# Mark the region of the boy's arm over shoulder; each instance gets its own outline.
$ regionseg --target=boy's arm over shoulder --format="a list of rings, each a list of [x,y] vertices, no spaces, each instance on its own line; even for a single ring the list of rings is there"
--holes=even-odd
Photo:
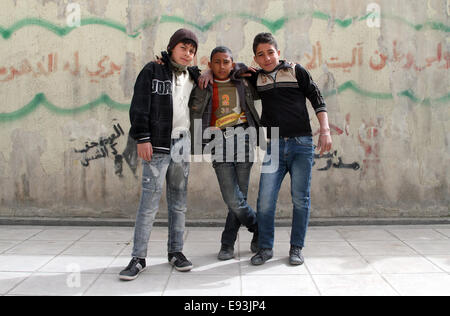
[[[188,66],[188,71],[191,77],[198,86],[198,80],[201,74],[201,70],[197,67],[199,66],[190,66],[189,68]]]
[[[151,117],[150,117],[152,85],[152,80],[153,66],[151,62],[142,69],[137,78],[134,88],[134,92],[129,113],[131,125],[130,132],[130,136],[139,143],[150,142],[151,140],[150,123]]]
[[[236,63],[236,64],[233,70],[232,75],[234,78],[240,79],[244,79],[243,78],[247,79],[250,84],[255,88],[256,88],[256,86],[258,74],[257,72],[251,71],[250,67],[243,63]],[[247,77],[242,75],[247,74]]]
[[[316,113],[317,114],[321,112],[327,112],[326,104],[322,95],[318,87],[312,78],[310,74],[305,68],[296,63],[295,68],[296,77],[299,84],[300,88],[305,95],[310,101]]]
[[[245,88],[251,93],[253,100],[260,100],[260,97],[257,91],[256,86],[252,85],[249,79],[245,78],[243,80]]]
[[[206,97],[207,97],[210,87],[209,85],[206,89],[202,89],[198,86],[196,86],[192,91],[190,97],[189,104],[189,108],[193,111],[197,111],[201,110],[201,107],[204,103]]]

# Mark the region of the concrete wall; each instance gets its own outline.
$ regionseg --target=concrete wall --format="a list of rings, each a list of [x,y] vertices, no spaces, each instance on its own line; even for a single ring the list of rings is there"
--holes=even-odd
[[[398,0],[394,1],[338,0],[206,0],[128,0],[69,1],[65,0],[1,0],[0,10],[0,216],[111,217],[134,218],[140,194],[141,163],[136,157],[135,145],[128,141],[128,110],[136,77],[142,66],[166,47],[170,35],[180,27],[190,27],[199,36],[200,44],[196,63],[204,70],[210,51],[217,45],[227,45],[234,51],[236,59],[252,64],[252,38],[262,30],[274,33],[279,42],[283,58],[300,63],[309,69],[326,97],[333,134],[334,148],[327,158],[316,159],[313,174],[312,193],[313,217],[449,217],[449,165],[450,160],[449,87],[450,48],[449,3],[445,0]],[[213,170],[209,163],[196,163],[191,166],[188,219],[224,218],[226,211]],[[279,217],[289,217],[292,211],[288,176],[279,198]],[[259,164],[253,170],[249,201],[256,206]],[[79,3],[82,26],[74,28],[67,25],[77,21],[77,11],[66,11],[69,3]],[[381,18],[367,16],[367,6],[374,3],[381,9]],[[159,218],[167,216],[164,199]],[[318,129],[317,119],[311,114],[314,132]]]

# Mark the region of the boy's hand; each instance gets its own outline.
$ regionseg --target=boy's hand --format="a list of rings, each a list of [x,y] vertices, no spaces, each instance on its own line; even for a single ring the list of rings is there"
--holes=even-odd
[[[156,55],[155,58],[157,59],[153,61],[160,65],[164,65],[164,62],[162,61],[162,57],[160,57]]]
[[[151,161],[153,154],[153,149],[151,143],[147,142],[149,143],[145,143],[137,144],[138,156],[142,159],[149,162]]]
[[[327,134],[322,134],[319,136],[319,140],[317,148],[317,150],[320,150],[320,154],[318,155],[322,156],[323,154],[323,153],[331,151],[332,145],[332,141],[331,137],[329,133],[325,133]]]
[[[256,73],[258,71],[255,68],[250,66],[249,68],[248,66],[248,71],[244,73],[243,73],[239,76],[244,77],[250,77],[253,75],[250,72]]]
[[[250,67],[245,66],[245,68],[237,70],[236,74],[235,72],[235,77],[238,78],[250,77],[252,76],[251,72],[256,73],[257,71],[254,67],[248,66]]]
[[[208,84],[213,84],[214,82],[213,78],[213,74],[211,70],[209,69],[205,71],[202,74],[199,78],[199,88],[203,90],[207,88]]]
[[[332,146],[331,131],[329,127],[328,120],[328,116],[327,112],[321,112],[317,114],[317,116],[320,124],[320,128],[319,130],[320,134],[317,149],[320,150],[320,156],[322,156],[324,152],[328,152],[331,151]]]

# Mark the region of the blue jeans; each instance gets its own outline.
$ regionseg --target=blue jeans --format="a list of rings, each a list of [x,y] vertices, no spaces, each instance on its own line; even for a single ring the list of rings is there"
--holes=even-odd
[[[275,214],[279,191],[284,178],[289,171],[291,179],[291,193],[293,205],[293,214],[291,236],[291,245],[298,246],[303,248],[310,215],[310,192],[311,174],[315,148],[312,137],[295,137],[291,138],[283,138],[271,140],[278,143],[279,149],[279,165],[276,171],[272,173],[261,173],[257,207],[257,217],[259,232],[259,247],[272,249],[274,241]],[[268,143],[266,157],[264,164],[270,164],[266,160],[271,154],[271,145]]]
[[[251,169],[253,164],[250,160],[249,153],[251,146],[248,135],[245,139],[245,146],[241,149],[237,148],[238,137],[236,136],[227,140],[234,141],[234,155],[227,158],[233,158],[233,161],[226,161],[227,151],[225,145],[223,148],[223,162],[213,161],[213,166],[215,170],[223,199],[229,209],[224,230],[222,234],[221,242],[223,245],[234,246],[240,226],[245,225],[249,231],[254,232],[256,228],[256,213],[247,202],[247,196]],[[245,157],[245,161],[239,161],[239,157]],[[245,153],[238,151],[244,149]],[[215,149],[211,152],[215,155]]]
[[[158,209],[163,189],[164,180],[166,180],[166,190],[168,210],[168,253],[181,252],[183,248],[183,240],[185,228],[185,215],[187,208],[187,189],[189,170],[189,161],[175,161],[172,159],[174,151],[174,145],[180,145],[181,140],[172,140],[171,154],[154,153],[151,162],[144,161],[143,166],[142,189],[140,204],[137,214],[134,236],[134,241],[132,257],[147,258],[147,248],[150,236]],[[183,148],[190,148],[190,140],[187,140]]]

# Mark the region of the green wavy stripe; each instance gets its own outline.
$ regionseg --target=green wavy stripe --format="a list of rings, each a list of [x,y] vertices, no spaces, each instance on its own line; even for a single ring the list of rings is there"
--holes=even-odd
[[[62,27],[58,26],[46,20],[37,18],[29,18],[18,21],[10,27],[6,29],[0,26],[0,33],[4,39],[9,39],[14,33],[23,28],[30,26],[36,26],[44,28],[48,30],[61,37],[64,37],[77,28],[75,27],[68,27],[70,26]],[[115,29],[126,34],[130,37],[135,38],[140,34],[127,34],[126,27],[119,23],[115,21],[107,19],[95,18],[85,18],[80,21],[81,27],[89,25],[99,25]]]
[[[216,15],[213,20],[203,25],[197,24],[182,17],[165,15],[145,21],[131,34],[127,33],[126,26],[115,21],[107,19],[95,18],[86,18],[81,20],[81,26],[94,25],[99,25],[111,28],[121,32],[132,38],[136,38],[144,30],[152,25],[166,23],[175,23],[188,25],[201,31],[205,32],[211,29],[213,25],[226,18],[235,17],[250,20],[262,24],[274,33],[283,28],[289,20],[294,20],[309,15],[318,20],[330,21],[333,18],[328,14],[318,11],[312,12],[304,12],[274,20],[262,18],[246,13],[231,13]],[[0,33],[4,39],[9,39],[16,31],[29,26],[38,26],[46,29],[61,37],[65,36],[77,28],[75,27],[60,27],[46,20],[38,18],[27,18],[19,21],[8,28],[0,27]],[[394,20],[407,25],[417,31],[428,29],[450,33],[450,27],[440,22],[432,21],[428,21],[423,24],[415,24],[401,17],[392,15],[382,15],[381,18]],[[371,14],[360,17],[354,17],[346,19],[334,19],[334,23],[342,28],[346,28],[357,22],[363,21],[369,18]]]
[[[382,93],[365,90],[359,87],[356,82],[352,81],[348,81],[336,89],[328,92],[323,93],[325,97],[329,97],[335,95],[340,94],[348,90],[352,91],[357,94],[369,98],[383,100],[394,100],[394,95],[390,93]],[[396,94],[396,96],[401,97],[405,97],[409,99],[416,104],[431,105],[450,103],[450,93],[438,98],[434,99],[427,98],[421,99],[415,95],[415,93],[411,90],[406,90]]]
[[[49,111],[59,115],[74,115],[91,110],[103,104],[110,108],[121,111],[128,111],[130,107],[130,104],[124,104],[114,101],[108,95],[103,94],[97,99],[85,105],[75,108],[61,108],[51,103],[43,93],[40,93],[35,96],[31,102],[16,111],[8,113],[0,113],[0,123],[15,121],[23,118],[35,111],[38,107],[42,106],[48,109]],[[394,95],[387,93],[381,93],[373,92],[362,89],[353,81],[348,81],[332,91],[324,93],[324,97],[328,97],[342,93],[349,90],[364,97],[383,100],[394,100]],[[416,104],[431,105],[450,103],[450,93],[435,99],[421,99],[416,96],[412,90],[406,90],[397,94],[398,97],[404,97],[409,99]]]
[[[82,113],[93,109],[103,104],[107,105],[110,108],[121,111],[128,111],[131,105],[127,104],[123,104],[112,100],[108,95],[104,94],[97,99],[80,107],[68,109],[58,107],[49,101],[43,92],[38,94],[36,94],[32,101],[20,109],[16,111],[9,113],[0,113],[0,122],[9,122],[18,120],[23,118],[33,112],[39,107],[42,106],[46,108],[51,112],[61,115],[73,115]]]

